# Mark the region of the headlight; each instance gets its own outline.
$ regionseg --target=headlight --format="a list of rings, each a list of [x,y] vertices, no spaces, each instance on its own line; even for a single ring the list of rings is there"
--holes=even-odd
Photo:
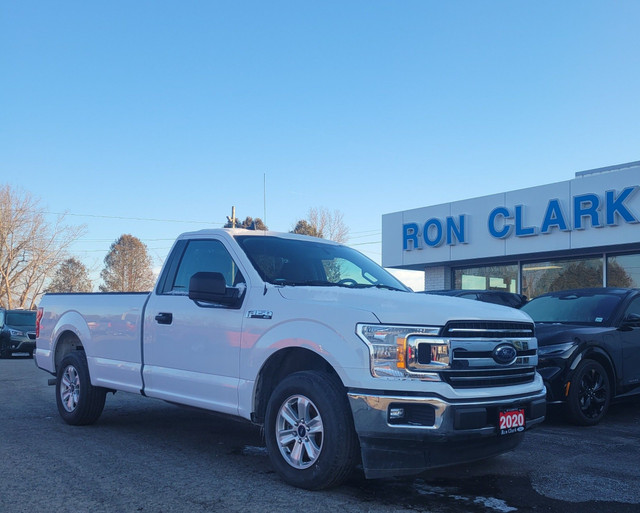
[[[17,330],[13,329],[9,329],[10,335],[14,337],[19,337],[24,336],[24,332]]]
[[[574,342],[569,342],[565,343],[543,346],[538,346],[538,356],[543,357],[558,356],[574,348],[577,344]]]
[[[401,378],[412,377],[428,380],[440,380],[437,371],[449,368],[450,344],[448,340],[437,337],[441,328],[435,327],[409,327],[405,326],[357,324],[357,334],[369,347],[370,352],[372,376],[380,378]]]

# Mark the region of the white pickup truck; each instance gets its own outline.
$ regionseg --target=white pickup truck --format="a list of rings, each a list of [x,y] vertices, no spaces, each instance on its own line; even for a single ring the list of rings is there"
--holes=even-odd
[[[310,490],[339,485],[360,462],[368,478],[414,474],[426,469],[488,457],[510,450],[520,443],[525,429],[543,421],[545,413],[545,386],[536,371],[537,345],[532,320],[519,310],[463,299],[413,293],[381,267],[349,247],[324,240],[290,234],[236,230],[208,230],[181,235],[174,244],[152,293],[48,294],[41,301],[37,317],[36,365],[55,376],[58,412],[69,425],[93,424],[102,413],[107,392],[123,391],[245,418],[264,427],[265,441],[273,468],[290,484]]]

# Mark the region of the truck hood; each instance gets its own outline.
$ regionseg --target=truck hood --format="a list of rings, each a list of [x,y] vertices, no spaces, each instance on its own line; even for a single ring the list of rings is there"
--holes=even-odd
[[[489,320],[527,322],[532,322],[531,318],[525,313],[515,309],[498,305],[462,298],[421,294],[373,288],[365,289],[352,289],[340,287],[323,287],[285,286],[278,289],[284,299],[312,304],[322,303],[338,307],[371,312],[384,324],[406,324],[443,326],[450,320]]]

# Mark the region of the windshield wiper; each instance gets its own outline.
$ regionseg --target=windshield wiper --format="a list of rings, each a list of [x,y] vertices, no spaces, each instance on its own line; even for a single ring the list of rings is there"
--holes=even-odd
[[[375,288],[388,290],[399,291],[405,292],[405,290],[399,288],[384,284],[357,284],[350,287],[355,288]]]
[[[360,288],[375,288],[382,289],[405,292],[405,290],[385,284],[365,284],[346,282],[348,283],[331,282],[323,280],[294,281],[279,278],[274,280],[272,283],[276,285],[285,286],[307,286],[330,287],[340,287],[353,289]]]
[[[326,281],[318,280],[295,281],[283,279],[274,279],[273,284],[277,285],[286,286],[345,286],[340,284]]]

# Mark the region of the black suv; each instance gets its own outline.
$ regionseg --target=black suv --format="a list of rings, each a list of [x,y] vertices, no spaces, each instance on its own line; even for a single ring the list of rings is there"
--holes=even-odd
[[[612,400],[640,393],[640,290],[617,288],[594,288],[569,290],[549,293],[533,299],[521,309],[534,319],[538,342],[539,372],[546,383],[548,403],[562,403],[569,420],[580,425],[595,425],[603,418]]]
[[[35,348],[36,330],[36,312],[29,310],[4,310],[0,309],[0,358],[8,358],[14,353],[29,353],[32,357]]]

